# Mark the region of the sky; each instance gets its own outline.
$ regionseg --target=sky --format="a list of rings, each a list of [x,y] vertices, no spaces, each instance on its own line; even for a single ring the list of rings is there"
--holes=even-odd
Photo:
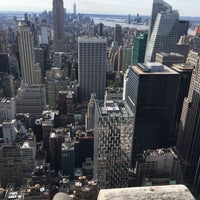
[[[151,15],[151,12],[153,0],[75,0],[78,13],[107,14],[122,14],[126,15],[130,14],[135,15],[138,13],[141,15]],[[52,10],[52,0],[0,0],[0,11],[35,11]],[[199,8],[200,8],[200,0],[166,0],[166,2],[172,5],[173,9],[178,9],[180,16],[200,16]],[[68,12],[72,12],[74,0],[64,0],[64,6]]]

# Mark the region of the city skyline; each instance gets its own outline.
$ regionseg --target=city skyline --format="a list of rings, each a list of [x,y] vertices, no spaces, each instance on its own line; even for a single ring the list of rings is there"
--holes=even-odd
[[[77,13],[106,14],[126,15],[127,14],[136,15],[138,12],[142,15],[150,15],[152,7],[153,0],[149,1],[150,0],[133,1],[129,0],[125,1],[119,0],[110,0],[108,4],[106,0],[97,1],[89,0],[76,0],[75,2],[77,6]],[[3,11],[35,11],[52,10],[52,0],[43,0],[42,2],[37,0],[30,0],[28,4],[26,0],[15,0],[13,3],[13,0],[9,0],[5,1],[0,1],[0,12]],[[174,0],[169,0],[166,2],[173,6],[174,9],[178,9],[181,16],[199,16],[199,13],[197,7],[200,6],[200,3],[195,0],[188,1],[183,3],[181,0],[173,1]],[[68,12],[73,12],[73,8],[74,0],[64,0],[64,6]],[[145,4],[145,9],[144,7]]]

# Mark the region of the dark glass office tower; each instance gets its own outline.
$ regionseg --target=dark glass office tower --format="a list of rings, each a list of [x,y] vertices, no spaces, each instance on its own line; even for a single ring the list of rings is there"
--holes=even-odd
[[[63,52],[65,50],[64,45],[65,40],[64,37],[64,13],[63,0],[53,0],[53,21],[54,39],[54,48],[55,52]]]
[[[134,166],[138,154],[147,149],[156,149],[162,147],[169,147],[170,143],[170,128],[172,124],[173,120],[173,114],[176,97],[177,90],[178,86],[179,74],[173,70],[159,63],[151,63],[147,64],[138,64],[138,66],[131,66],[127,74],[125,75],[124,98],[133,112],[134,116],[134,124],[133,149],[132,162]]]

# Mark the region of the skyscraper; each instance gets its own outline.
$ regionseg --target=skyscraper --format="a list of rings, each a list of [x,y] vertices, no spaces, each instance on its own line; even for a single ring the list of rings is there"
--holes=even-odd
[[[54,48],[55,52],[62,52],[65,50],[64,41],[65,43],[64,30],[64,13],[63,0],[53,0],[53,21],[54,39]]]
[[[132,66],[129,70],[125,77],[124,98],[135,116],[134,128],[133,151],[133,164],[135,164],[136,158],[138,153],[142,153],[143,150],[150,149],[156,149],[162,147],[168,147],[170,144],[170,128],[172,124],[173,120],[174,107],[178,85],[179,74],[173,70],[159,63],[149,63],[147,64],[138,64],[138,66]]]
[[[21,66],[21,71],[23,83],[24,83],[27,85],[34,85],[41,84],[41,71],[37,64],[35,62],[34,46],[33,39],[33,35],[30,29],[30,22],[28,21],[20,21],[18,25],[18,31],[19,35],[18,36],[19,50]]]
[[[114,36],[114,41],[118,43],[119,46],[122,45],[122,36],[121,29],[122,29],[121,25],[117,24],[115,25]]]
[[[78,40],[78,60],[79,66],[78,70],[79,84],[79,100],[81,101],[85,100],[89,100],[92,92],[95,92],[97,96],[97,99],[101,99],[101,101],[104,97],[105,90],[106,84],[106,57],[107,39],[103,38],[93,38],[79,37]]]
[[[73,13],[75,17],[76,15],[76,4],[74,0],[73,9]]]
[[[100,189],[114,188],[123,187],[127,187],[128,185],[129,168],[131,167],[132,140],[133,138],[133,118],[134,116],[132,112],[125,102],[120,102],[120,103],[110,100],[103,101],[97,101],[95,107],[95,118],[94,141],[94,169],[93,173],[94,177],[97,181]]]
[[[200,121],[199,115],[200,117],[200,90],[199,86],[200,76],[200,55],[196,52],[190,51],[188,62],[195,64],[195,68],[193,71],[189,90],[188,97],[184,99],[183,107],[181,117],[179,128],[177,143],[176,147],[177,147],[178,152],[183,162],[183,166],[184,180],[185,182],[189,187],[191,190],[194,180],[195,174],[197,167],[198,161],[200,157],[200,147],[199,143],[200,139],[200,135],[199,133],[200,129],[199,125]],[[197,183],[195,183],[195,187],[199,187]],[[195,191],[198,188],[194,188]]]
[[[145,57],[145,62],[150,62],[155,61],[155,56],[156,52],[161,51],[165,51],[167,52],[174,51],[177,40],[178,29],[179,15],[177,10],[172,10],[172,7],[164,1],[162,0],[154,0],[153,5],[151,19],[149,33],[147,43],[147,47]]]
[[[138,63],[143,63],[144,61],[146,47],[147,39],[148,35],[144,33],[145,34],[141,34],[139,37],[135,38],[134,39],[133,43],[134,43],[133,47],[132,58],[132,64],[135,65]]]

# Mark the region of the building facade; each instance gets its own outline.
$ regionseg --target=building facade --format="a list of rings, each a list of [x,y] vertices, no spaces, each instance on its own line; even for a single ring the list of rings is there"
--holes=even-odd
[[[106,84],[106,62],[107,54],[106,56],[107,50],[106,52],[107,44],[107,39],[103,38],[89,38],[79,37],[78,40],[78,60],[79,66],[78,70],[79,84],[79,99],[80,101],[89,100],[92,92],[95,92],[97,96],[97,99],[101,99],[101,101],[104,97]]]
[[[65,43],[64,26],[64,13],[63,0],[53,0],[53,21],[54,39],[54,48],[55,52],[63,52],[65,49]]]
[[[33,37],[34,37],[33,34],[30,29],[30,22],[28,21],[20,21],[18,25],[18,39],[19,49],[21,68],[21,72],[23,83],[27,84],[28,85],[34,85],[41,84],[41,72],[40,68],[38,68],[35,62],[34,46]],[[39,70],[40,72],[37,71]]]
[[[118,103],[113,101],[105,101],[103,102],[97,101],[95,109],[95,118],[94,141],[94,161],[93,176],[95,180],[97,180],[99,188],[102,189],[124,187],[128,187],[128,182],[129,170],[131,166],[132,143],[133,135],[133,114],[127,105],[123,102]]]
[[[130,68],[125,76],[124,85],[124,93],[123,97],[131,109],[134,114],[134,131],[132,163],[135,165],[136,158],[138,153],[142,153],[146,149],[155,149],[163,147],[168,147],[170,144],[171,132],[171,128],[173,120],[174,108],[178,86],[179,74],[173,70],[159,63],[150,63],[146,64],[139,64]]]
[[[151,19],[149,32],[148,36],[147,45],[145,56],[145,62],[154,62],[155,60],[155,56],[156,52],[161,51],[165,51],[167,52],[174,51],[176,46],[177,41],[178,27],[179,15],[177,10],[172,10],[172,7],[164,1],[162,0],[154,0],[153,5]]]

